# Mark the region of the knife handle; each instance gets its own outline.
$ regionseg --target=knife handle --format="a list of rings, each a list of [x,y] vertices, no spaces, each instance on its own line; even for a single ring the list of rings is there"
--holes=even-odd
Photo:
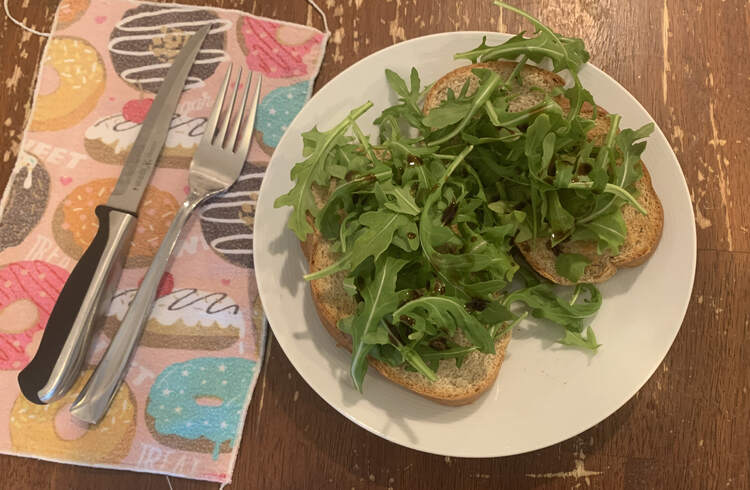
[[[176,214],[143,280],[106,352],[86,384],[70,408],[70,413],[78,420],[92,424],[97,424],[106,413],[127,373],[130,361],[137,347],[149,318],[161,279],[168,266],[169,261],[184,226],[193,211],[203,198],[191,192]]]
[[[123,266],[135,228],[136,216],[108,206],[100,205],[95,210],[99,223],[98,232],[69,276],[50,315],[38,350],[34,358],[18,375],[19,385],[24,396],[33,403],[42,404],[49,403],[65,395],[77,379],[86,356],[95,321],[108,307]]]

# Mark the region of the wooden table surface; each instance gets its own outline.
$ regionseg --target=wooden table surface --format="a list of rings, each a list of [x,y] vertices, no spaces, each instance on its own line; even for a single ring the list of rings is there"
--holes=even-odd
[[[452,459],[420,453],[382,440],[346,420],[316,395],[296,372],[273,340],[247,416],[232,488],[270,489],[337,488],[375,489],[620,488],[750,488],[750,219],[750,206],[740,204],[750,191],[750,167],[746,163],[750,123],[750,3],[745,0],[516,0],[512,3],[533,13],[558,32],[584,39],[594,62],[628,89],[658,122],[676,152],[691,190],[698,232],[698,265],[692,300],[679,335],[662,365],[636,396],[606,420],[581,435],[551,447],[521,456],[490,459]],[[320,0],[333,33],[316,86],[316,90],[353,62],[393,43],[430,33],[460,30],[518,31],[523,27],[516,15],[503,14],[486,0],[444,2],[437,0]],[[4,187],[18,151],[29,108],[44,39],[23,31],[3,16],[0,22],[0,188]],[[0,455],[1,488],[169,489],[165,476],[77,467]],[[303,0],[198,0],[205,4],[237,8],[256,14],[320,26],[320,19]],[[10,9],[29,25],[45,31],[50,25],[57,1],[12,0]],[[178,490],[216,488],[214,484],[172,478],[171,485]]]

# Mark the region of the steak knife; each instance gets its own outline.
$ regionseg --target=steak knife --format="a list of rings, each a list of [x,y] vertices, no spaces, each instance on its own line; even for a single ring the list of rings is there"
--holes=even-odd
[[[169,126],[187,78],[203,42],[211,27],[207,25],[196,32],[185,44],[175,58],[150,108],[124,165],[118,180],[106,204],[97,206],[95,210],[99,223],[97,234],[71,273],[51,313],[38,350],[31,362],[18,374],[18,381],[22,392],[29,401],[38,404],[49,403],[65,395],[77,379],[86,356],[96,320],[106,311],[119,278],[131,242],[137,219],[137,211],[168,134]]]

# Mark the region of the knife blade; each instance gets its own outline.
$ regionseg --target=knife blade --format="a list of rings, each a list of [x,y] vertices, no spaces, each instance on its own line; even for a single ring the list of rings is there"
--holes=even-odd
[[[136,223],[138,208],[167,137],[169,126],[187,78],[203,42],[211,27],[207,25],[197,31],[185,44],[175,58],[149,110],[108,201],[94,209],[99,221],[99,228],[96,235],[69,276],[51,313],[38,350],[31,362],[18,374],[18,381],[22,392],[29,401],[39,404],[49,403],[63,396],[76,381],[86,356],[96,320],[109,304],[127,254]]]

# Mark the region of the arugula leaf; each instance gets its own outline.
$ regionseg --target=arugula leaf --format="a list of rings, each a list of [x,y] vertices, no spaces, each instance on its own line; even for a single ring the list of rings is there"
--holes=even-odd
[[[497,325],[510,320],[513,320],[517,317],[505,306],[499,302],[490,302],[477,314],[477,318],[485,325]]]
[[[618,188],[626,192],[642,177],[643,173],[640,167],[640,158],[645,148],[645,142],[635,143],[651,134],[654,128],[653,122],[636,130],[625,129],[616,136],[615,143],[621,155],[621,162],[614,166],[613,172],[614,178],[613,191]],[[629,195],[620,195],[612,191],[609,196],[604,196],[596,201],[596,206],[588,216],[582,218],[579,222],[586,223],[610,211],[613,206],[620,202],[619,198],[627,200],[631,204],[634,199]],[[637,210],[640,205],[636,202]]]
[[[642,214],[647,214],[647,212],[637,200],[634,196],[624,189],[616,185],[607,182],[603,191],[621,198],[622,202],[626,202],[631,205]],[[572,183],[567,187],[570,189],[592,189],[594,185],[592,182],[575,182],[577,183]],[[590,216],[583,220],[579,220],[579,222],[585,222],[594,218],[596,216]]]
[[[447,296],[426,296],[406,303],[393,312],[394,318],[408,317],[414,320],[419,325],[431,324],[436,329],[445,329],[449,336],[453,335],[456,329],[461,329],[469,340],[483,353],[495,353],[494,341],[490,335],[488,329],[476,318],[467,312],[465,303],[455,298]]]
[[[426,361],[441,360],[462,357],[477,350],[476,346],[458,346],[441,350],[429,349],[423,347],[419,352],[420,356]]]
[[[389,335],[390,335],[388,328],[384,322],[381,322],[373,328],[376,328],[367,332],[364,337],[364,342],[368,344],[373,344],[384,345],[390,343]]]
[[[595,161],[593,170],[589,173],[589,177],[593,183],[592,191],[597,192],[602,192],[608,182],[609,171],[614,157],[613,153],[614,149],[614,141],[619,127],[620,115],[610,115],[610,124],[608,133],[606,137],[604,145],[599,148]]]
[[[574,283],[577,283],[583,275],[586,267],[591,261],[581,254],[573,254],[563,253],[557,256],[555,264],[555,269],[558,274]]]
[[[392,175],[392,170],[388,167],[381,164],[376,164],[369,173],[355,177],[348,181],[338,184],[321,209],[315,221],[318,228],[325,238],[332,239],[338,235],[341,222],[338,212],[342,210],[348,210],[354,207],[353,202],[353,197],[354,193],[369,186],[374,182],[389,181]]]
[[[402,214],[395,213],[386,209],[366,212],[359,216],[360,232],[356,237],[353,244],[349,250],[341,255],[336,262],[323,269],[304,276],[305,280],[319,279],[343,270],[353,270],[366,259],[372,256],[376,261],[380,256],[392,244],[394,234],[398,229],[408,224],[408,219]]]
[[[410,88],[407,88],[406,84],[402,78],[392,70],[388,69],[385,72],[388,83],[395,93],[400,96],[404,103],[416,112],[420,112],[418,104],[420,97],[420,82],[418,73],[416,69],[412,68],[410,75]]]
[[[597,242],[597,252],[602,255],[607,250],[613,255],[617,255],[627,236],[627,228],[620,208],[618,207],[607,214],[603,214],[588,222],[584,223],[579,223],[571,236],[571,240],[590,240]]]
[[[580,302],[569,303],[556,294],[550,285],[546,283],[539,284],[521,289],[510,293],[503,302],[506,307],[515,302],[522,302],[531,308],[531,314],[537,318],[544,318],[576,332],[580,332],[584,329],[583,321],[597,312],[601,304],[601,295],[596,287],[590,284],[579,284],[573,297],[578,298],[580,290],[588,292],[589,298]]]
[[[553,186],[560,189],[563,189],[569,186],[573,177],[574,170],[574,166],[570,164],[563,161],[558,161],[555,165],[555,176]]]
[[[546,172],[546,165],[541,162],[546,159],[548,164],[551,157],[543,158],[543,155],[549,153],[549,143],[544,147],[545,140],[551,132],[551,124],[550,117],[546,115],[541,115],[529,126],[525,134],[524,147],[524,153],[528,161],[529,169],[534,176],[541,180],[542,172]]]
[[[496,5],[519,14],[531,21],[538,31],[536,37],[526,38],[520,34],[497,46],[487,46],[485,37],[479,47],[467,52],[456,54],[455,59],[470,59],[472,63],[504,59],[513,60],[522,55],[537,63],[541,62],[544,58],[548,58],[552,61],[555,71],[566,69],[577,71],[583,63],[587,62],[590,57],[581,39],[564,37],[556,34],[535,18],[518,8],[495,0]]]
[[[443,185],[472,150],[473,146],[468,146],[454,159],[439,179],[434,189],[427,198],[421,213],[419,224],[419,234],[423,255],[432,266],[436,275],[442,280],[445,287],[450,287],[450,293],[467,299],[471,295],[462,287],[461,283],[448,276],[445,269],[450,268],[455,272],[464,272],[473,268],[473,257],[460,254],[446,254],[438,252],[434,247],[434,236],[439,233],[437,226],[430,214],[432,207],[440,198]],[[446,229],[442,232],[450,235]]]
[[[371,357],[386,363],[392,366],[397,367],[404,363],[404,358],[396,347],[389,343],[390,344],[374,345],[372,350],[369,352]]]
[[[372,107],[372,102],[368,102],[351,111],[347,118],[336,126],[318,137],[313,149],[308,147],[309,154],[306,160],[295,165],[291,172],[291,179],[296,182],[294,187],[286,194],[277,198],[274,203],[274,207],[292,206],[293,210],[288,223],[289,228],[293,230],[301,241],[305,241],[306,235],[314,231],[307,221],[308,211],[313,217],[318,215],[318,209],[310,189],[312,183],[323,184],[327,183],[327,176],[323,170],[323,164],[328,151],[333,144],[351,125],[354,121]]]
[[[641,140],[649,136],[654,130],[654,123],[649,123],[636,130],[629,129],[624,129],[616,136],[616,145],[622,157],[622,162],[615,166],[614,171],[614,183],[624,189],[630,189],[641,177],[643,173],[639,165],[642,154],[646,147],[646,142]]]
[[[368,364],[367,357],[372,349],[374,342],[371,340],[382,340],[383,332],[377,333],[383,317],[392,313],[399,303],[399,298],[395,291],[396,278],[399,271],[407,261],[386,256],[375,263],[375,276],[360,290],[363,300],[357,312],[352,319],[347,331],[352,337],[352,360],[350,373],[355,386],[358,391],[362,392],[362,385]],[[387,337],[387,331],[383,334]]]
[[[459,135],[476,113],[480,110],[493,94],[495,90],[500,84],[501,80],[498,74],[494,71],[484,70],[485,73],[489,72],[479,86],[473,96],[471,105],[468,111],[456,126],[451,131],[436,139],[429,142],[431,146],[440,145]]]
[[[395,213],[389,210],[380,210],[367,212],[362,214],[359,219],[360,224],[364,227],[364,232],[358,236],[354,243],[349,264],[350,269],[356,268],[362,261],[371,256],[377,261],[380,255],[388,248],[392,241],[394,232],[408,223],[408,218],[401,214]]]
[[[382,114],[373,122],[380,127],[380,136],[381,140],[386,140],[389,126],[391,130],[398,128],[400,120],[405,120],[408,124],[422,132],[428,132],[428,128],[422,123],[422,113],[418,105],[420,100],[429,87],[427,87],[420,91],[420,79],[417,71],[413,68],[410,75],[410,86],[408,89],[406,84],[400,76],[391,70],[386,70],[386,78],[391,88],[399,97],[399,103],[384,110]]]
[[[408,214],[406,215],[416,216],[420,214],[421,210],[411,193],[406,188],[393,185],[390,181],[381,185],[381,188],[387,196],[393,197],[394,201],[388,201],[384,203],[385,207],[397,213]]]
[[[418,344],[418,341],[411,341],[407,346],[398,345],[397,348],[408,364],[417,371],[419,372],[432,381],[437,381],[437,376],[433,369],[429,367],[420,354],[415,348]],[[434,369],[438,369],[436,365]]]
[[[443,128],[456,123],[462,120],[468,115],[472,108],[472,102],[470,98],[464,96],[457,99],[452,90],[448,89],[446,100],[441,105],[430,110],[429,114],[424,117],[422,123],[434,130]],[[468,88],[468,79],[467,84],[463,86]]]
[[[553,233],[559,233],[563,234],[573,229],[575,222],[573,215],[568,212],[562,205],[560,201],[558,192],[552,191],[546,194],[548,201],[548,217],[551,229]]]
[[[407,252],[412,252],[418,250],[420,242],[419,243],[418,229],[416,223],[412,221],[408,221],[397,229],[393,237],[392,244]]]
[[[596,337],[591,327],[589,326],[586,331],[586,338],[580,333],[567,330],[565,331],[565,335],[562,339],[558,340],[559,343],[565,345],[578,347],[592,351],[595,351],[602,345],[597,343]]]

